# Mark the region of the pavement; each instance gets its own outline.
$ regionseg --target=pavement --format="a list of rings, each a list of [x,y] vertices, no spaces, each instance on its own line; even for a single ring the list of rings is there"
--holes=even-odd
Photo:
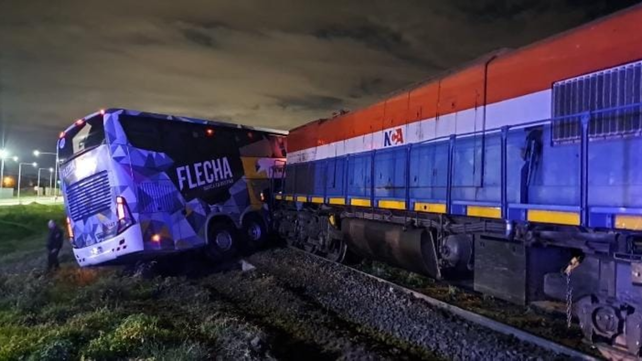
[[[35,203],[47,205],[56,204],[63,204],[63,197],[58,197],[44,196],[39,197],[33,196],[28,196],[26,197],[22,197],[19,199],[15,197],[8,199],[0,199],[0,206],[10,206],[14,205]]]

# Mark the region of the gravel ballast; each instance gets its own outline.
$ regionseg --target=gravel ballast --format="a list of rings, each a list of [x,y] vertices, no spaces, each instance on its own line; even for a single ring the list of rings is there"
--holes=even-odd
[[[489,330],[450,314],[344,266],[327,262],[295,250],[287,249],[275,249],[256,254],[246,259],[257,268],[249,273],[231,272],[212,277],[212,288],[233,300],[249,300],[244,309],[294,324],[301,329],[302,335],[306,332],[318,335],[318,343],[323,350],[339,355],[344,355],[346,359],[365,359],[398,358],[402,353],[411,358],[467,360],[555,360],[568,358],[509,336]],[[389,347],[392,351],[381,352],[382,346],[372,346],[368,339]],[[348,350],[357,350],[353,358],[344,351]],[[353,341],[348,335],[357,333],[358,337]]]

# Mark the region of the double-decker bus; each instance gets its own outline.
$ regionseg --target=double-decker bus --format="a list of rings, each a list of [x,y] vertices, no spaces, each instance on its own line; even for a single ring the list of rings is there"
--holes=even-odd
[[[100,111],[80,119],[59,135],[58,147],[59,157],[66,160],[60,165],[60,180],[68,217],[67,226],[75,257],[80,266],[133,262],[170,253],[202,247],[214,260],[221,260],[232,255],[243,245],[253,249],[265,242],[269,227],[269,212],[263,198],[272,181],[281,177],[275,166],[285,161],[285,132],[177,116],[155,114],[123,109],[109,109]]]

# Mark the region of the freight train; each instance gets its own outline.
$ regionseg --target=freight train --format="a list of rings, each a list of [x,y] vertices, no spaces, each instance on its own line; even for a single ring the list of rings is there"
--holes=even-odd
[[[564,302],[573,314],[587,339],[614,346],[640,356],[642,312],[642,9],[638,6],[517,50],[497,52],[410,89],[402,91],[369,107],[314,121],[289,131],[285,181],[273,190],[274,217],[278,231],[297,246],[341,262],[352,253],[442,279],[470,279],[477,291],[520,304],[552,299]]]

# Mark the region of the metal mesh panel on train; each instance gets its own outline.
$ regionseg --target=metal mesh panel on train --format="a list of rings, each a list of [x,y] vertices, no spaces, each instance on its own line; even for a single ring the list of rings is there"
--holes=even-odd
[[[634,104],[642,103],[642,61],[614,68],[555,83],[553,87],[553,117],[560,117],[578,115],[572,118],[556,121],[553,127],[552,141],[556,143],[579,141],[581,136],[580,121],[580,114],[585,112],[616,108]],[[597,113],[592,115],[589,124],[589,137],[594,138],[604,138],[627,135],[639,135],[642,131],[642,113],[640,107],[627,107],[629,108]]]
[[[67,199],[69,210],[69,214],[72,220],[76,221],[95,214],[103,210],[108,209],[111,205],[111,197],[109,181],[107,171],[103,171],[79,181],[67,188]]]

